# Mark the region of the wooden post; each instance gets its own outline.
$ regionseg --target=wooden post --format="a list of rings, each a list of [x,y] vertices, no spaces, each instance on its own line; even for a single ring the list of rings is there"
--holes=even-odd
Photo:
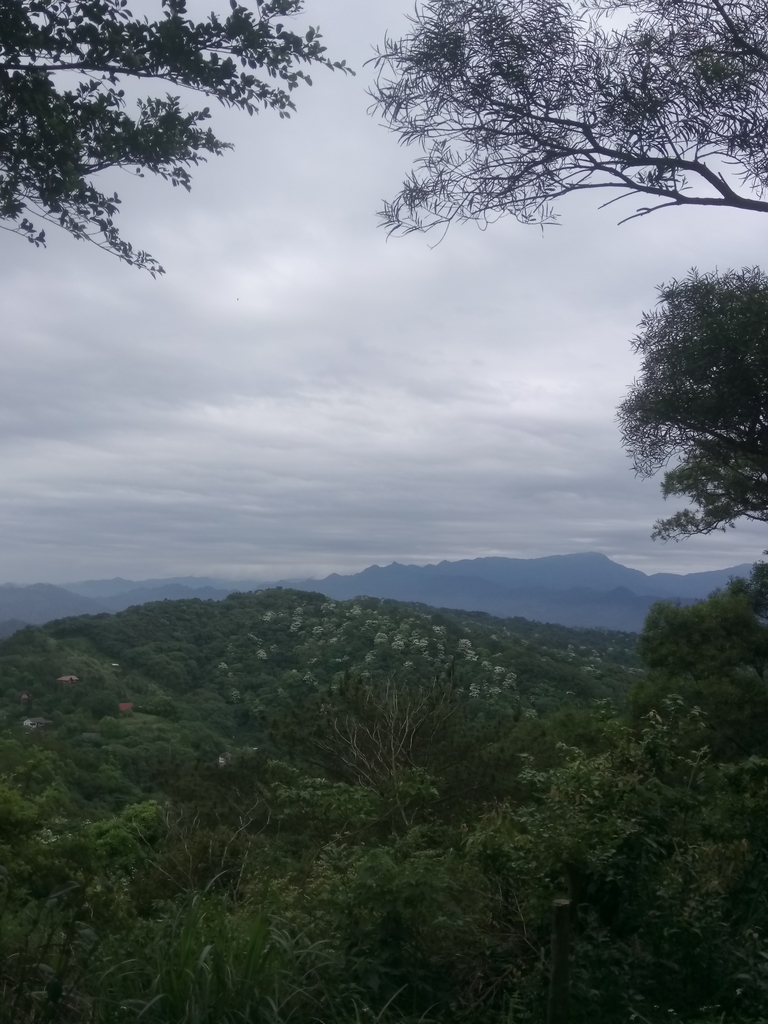
[[[549,994],[547,1012],[547,1024],[568,1024],[569,1014],[569,950],[571,901],[567,899],[555,899],[552,905],[551,962]]]

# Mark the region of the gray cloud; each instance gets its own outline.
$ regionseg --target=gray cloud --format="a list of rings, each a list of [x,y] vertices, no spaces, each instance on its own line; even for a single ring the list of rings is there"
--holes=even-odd
[[[520,556],[597,549],[646,570],[692,571],[755,558],[766,545],[765,530],[754,526],[667,547],[649,541],[651,523],[667,510],[655,482],[636,481],[619,446],[614,410],[638,366],[628,344],[642,311],[655,301],[655,286],[695,265],[705,269],[765,262],[764,222],[754,214],[671,211],[616,227],[616,209],[599,212],[583,196],[562,206],[562,226],[541,232],[504,220],[483,233],[468,224],[438,238],[385,239],[373,216],[383,197],[393,194],[412,157],[366,113],[369,45],[403,22],[399,1],[366,6],[335,0],[318,9],[308,0],[308,22],[321,21],[329,48],[361,71],[356,79],[316,73],[314,88],[297,94],[298,112],[289,122],[219,113],[218,132],[236,142],[236,152],[199,170],[191,197],[151,180],[113,176],[124,201],[123,230],[163,260],[169,275],[157,282],[55,232],[45,253],[9,236],[0,237],[3,374],[0,383],[0,552],[5,579],[63,581],[77,576],[203,573],[262,578],[356,569],[375,561],[422,561],[496,553]]]

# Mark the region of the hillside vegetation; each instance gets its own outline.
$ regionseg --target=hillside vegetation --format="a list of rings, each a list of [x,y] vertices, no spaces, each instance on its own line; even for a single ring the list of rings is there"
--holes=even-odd
[[[335,603],[322,595],[279,589],[209,601],[167,601],[25,629],[0,644],[0,1021],[146,1021],[150,1024],[369,1020],[463,1022],[544,1021],[546,1013],[550,904],[558,896],[572,900],[572,1021],[759,1021],[768,996],[768,706],[762,674],[768,644],[754,584],[742,582],[692,608],[656,605],[642,636],[576,629],[371,599]]]

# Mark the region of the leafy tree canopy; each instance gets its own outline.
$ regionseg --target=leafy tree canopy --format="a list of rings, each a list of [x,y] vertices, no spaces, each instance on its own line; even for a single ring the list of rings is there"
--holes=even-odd
[[[758,566],[750,578],[689,609],[657,604],[639,646],[650,674],[624,669],[634,659],[634,637],[369,599],[335,603],[318,594],[278,589],[208,601],[168,601],[21,630],[0,645],[0,980],[0,1024],[24,1024],[198,1021],[222,1024],[315,1024],[369,1019],[385,1024],[481,1024],[545,1020],[552,898],[571,898],[572,1024],[610,1024],[635,1018],[653,1024],[765,1024],[768,911],[768,732],[766,566]],[[622,696],[631,682],[634,718],[627,721],[596,696]],[[22,725],[29,714],[49,719],[40,731]],[[58,683],[61,674],[78,676],[74,687]]]
[[[345,67],[326,58],[319,33],[311,27],[303,36],[287,29],[283,22],[302,11],[302,0],[258,0],[251,8],[232,0],[226,18],[213,13],[201,23],[187,18],[187,0],[161,0],[162,15],[157,21],[133,16],[125,0],[1,0],[0,5],[0,221],[38,246],[45,243],[45,233],[34,221],[56,223],[79,239],[88,239],[132,265],[162,274],[159,262],[123,239],[114,223],[120,199],[102,192],[91,182],[94,174],[109,168],[148,170],[185,189],[190,189],[190,168],[210,154],[219,155],[230,146],[217,138],[206,124],[210,108],[185,109],[178,96],[158,92],[138,101],[136,115],[128,114],[124,79],[195,91],[252,114],[262,107],[272,107],[284,118],[293,108],[291,93],[301,82],[312,83],[304,66]]]
[[[618,411],[624,443],[639,474],[649,477],[676,458],[680,463],[665,473],[662,485],[663,494],[690,498],[698,510],[686,509],[656,523],[654,537],[679,538],[726,528],[742,517],[768,522],[768,276],[756,269],[701,276],[697,272],[661,288],[658,308],[644,316],[633,348],[644,356],[641,372]]]
[[[689,677],[696,681],[711,678],[721,680],[739,673],[764,679],[768,662],[768,630],[756,617],[745,590],[739,580],[737,586],[730,585],[724,593],[714,593],[708,600],[682,607],[671,602],[659,602],[653,606],[647,617],[639,643],[639,651],[648,668],[669,677]]]
[[[768,753],[765,740],[768,717],[768,627],[766,620],[768,585],[768,562],[755,563],[749,578],[733,578],[724,590],[717,590],[706,600],[682,607],[671,602],[659,602],[652,606],[638,642],[638,652],[649,673],[637,681],[630,695],[630,703],[638,718],[662,706],[663,700],[673,694],[679,695],[688,706],[701,709],[707,744],[721,759]]]
[[[487,221],[509,212],[523,222],[554,221],[553,202],[572,192],[599,188],[609,200],[635,196],[643,202],[630,216],[637,216],[665,206],[704,205],[768,211],[763,194],[768,178],[768,4],[763,0],[585,0],[578,3],[531,0],[430,0],[418,6],[409,33],[399,40],[387,40],[378,55],[379,76],[374,96],[383,118],[405,143],[417,143],[427,151],[395,200],[385,206],[383,217],[390,229],[416,230],[457,220]]]

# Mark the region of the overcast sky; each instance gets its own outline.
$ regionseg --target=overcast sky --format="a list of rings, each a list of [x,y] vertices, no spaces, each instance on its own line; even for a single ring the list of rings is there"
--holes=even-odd
[[[396,560],[416,563],[493,554],[527,557],[595,549],[644,571],[695,571],[753,560],[768,546],[768,529],[756,525],[667,546],[649,539],[652,522],[674,510],[661,499],[658,480],[637,481],[619,444],[614,411],[639,365],[629,346],[642,312],[655,302],[656,286],[696,265],[702,270],[766,264],[768,218],[739,212],[668,211],[618,227],[615,210],[597,212],[594,196],[578,197],[561,205],[562,225],[543,231],[506,220],[483,232],[471,225],[453,228],[436,248],[433,235],[387,240],[375,217],[383,199],[394,195],[413,155],[367,113],[371,46],[401,29],[409,0],[306,0],[306,23],[320,24],[332,57],[348,59],[358,77],[315,71],[315,85],[296,94],[298,111],[290,121],[216,111],[215,126],[237,149],[197,171],[191,195],[158,182],[115,176],[124,204],[122,233],[161,259],[168,274],[158,281],[52,229],[45,252],[0,231],[0,298],[3,362],[0,411],[0,583],[192,574],[261,579],[351,571]]]

